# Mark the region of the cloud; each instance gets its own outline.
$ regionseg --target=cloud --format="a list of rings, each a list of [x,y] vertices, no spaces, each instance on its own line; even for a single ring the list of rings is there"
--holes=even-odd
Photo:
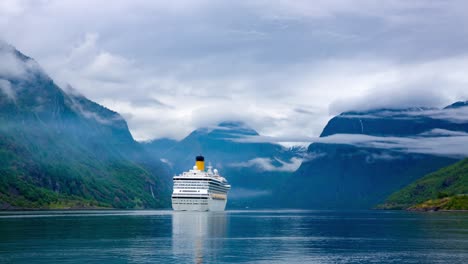
[[[32,74],[34,74],[41,70],[38,64],[34,61],[30,59],[22,58],[18,57],[14,50],[11,46],[4,42],[0,40],[0,78],[7,79],[19,79],[30,78]]]
[[[330,113],[334,114],[338,114],[349,111],[363,111],[380,108],[386,108],[393,109],[415,107],[430,107],[442,105],[446,102],[445,96],[441,90],[437,86],[433,88],[431,87],[427,87],[426,84],[420,84],[425,87],[420,89],[420,85],[416,84],[413,89],[410,87],[405,88],[398,85],[393,85],[394,87],[377,91],[374,90],[364,96],[359,97],[355,99],[349,98],[334,101],[330,106]]]
[[[167,159],[163,158],[162,159],[161,157],[160,161],[166,164],[171,167],[174,165]]]
[[[355,110],[363,111],[378,108],[396,108],[419,107],[439,107],[444,105],[459,98],[468,98],[468,94],[466,88],[468,84],[468,78],[461,73],[468,70],[468,56],[453,58],[446,58],[427,62],[401,65],[389,62],[376,65],[375,74],[379,76],[375,83],[369,85],[359,94],[336,100],[330,104],[330,113],[335,114],[348,111]]]
[[[462,107],[458,108],[453,108],[440,110],[434,109],[430,109],[422,112],[421,115],[429,117],[435,119],[446,120],[454,123],[458,123],[462,124],[464,123],[468,123],[468,107]],[[416,115],[414,112],[409,114],[415,114]]]
[[[97,112],[91,111],[89,111],[82,106],[75,98],[74,96],[70,96],[69,98],[71,103],[71,107],[76,111],[82,114],[85,118],[94,120],[101,124],[108,125],[112,124],[115,122],[119,122],[123,121],[122,117],[118,114],[114,114],[111,118],[107,118],[100,116]],[[67,90],[73,92],[72,87]]]
[[[384,152],[382,153],[372,153],[366,157],[366,162],[368,163],[372,163],[376,161],[377,160],[390,161],[404,158],[404,157],[400,155],[395,155],[394,153],[390,153]]]
[[[126,71],[132,67],[132,63],[124,58],[105,52],[104,52],[97,55],[85,70],[85,74],[90,77],[98,81],[109,82],[123,82],[126,80],[125,75],[129,73]]]
[[[463,132],[435,129],[413,137],[396,137],[374,136],[359,134],[336,134],[325,137],[309,138],[309,143],[344,144],[367,148],[385,149],[405,153],[413,153],[437,155],[443,156],[464,157],[468,157],[468,148],[466,148],[468,141],[468,133]],[[282,138],[267,137],[261,136],[252,136],[236,140],[240,142],[282,142],[286,140],[290,142],[295,142],[290,138],[286,139]],[[266,161],[261,161],[252,162],[244,165],[252,165]],[[296,140],[300,142],[305,141],[304,137]],[[384,156],[379,158],[385,158]]]
[[[174,109],[174,107],[170,105],[164,103],[157,99],[153,98],[139,98],[132,100],[131,103],[133,107],[156,107],[169,108]]]
[[[26,1],[8,0],[4,0],[0,2],[0,15],[5,16],[15,16],[20,14],[24,12],[25,2]]]
[[[15,101],[16,97],[15,91],[12,89],[11,84],[8,80],[6,80],[0,79],[0,88],[1,92],[2,92],[10,99],[14,101]]]
[[[268,171],[289,172],[293,172],[297,170],[302,163],[303,159],[295,157],[291,158],[289,162],[283,161],[277,158],[272,159],[270,158],[264,158],[258,157],[260,158],[255,158],[250,160],[246,162],[242,162],[229,164],[230,167],[254,167],[259,169],[263,171]],[[273,163],[279,164],[277,165]]]
[[[348,144],[363,147],[382,149],[387,149],[407,153],[414,153],[456,157],[468,157],[468,151],[466,147],[468,143],[468,135],[456,136],[446,136],[426,137],[428,136],[407,138],[399,137],[376,137],[364,135],[358,135],[338,134],[316,140],[316,142],[332,144]]]
[[[414,107],[403,109],[391,109],[375,111],[365,112],[347,113],[337,116],[340,118],[344,118],[371,119],[375,119],[388,118],[404,120],[414,120],[422,118],[420,117],[425,117],[438,120],[442,120],[453,123],[457,124],[461,124],[468,123],[468,107],[444,108],[445,109],[430,108]]]
[[[406,1],[392,0],[388,1],[384,4],[385,10],[382,7],[382,3],[378,3],[374,1],[364,0],[353,1],[341,0],[329,0],[325,1],[319,0],[311,6],[310,1],[305,0],[289,1],[278,0],[276,1],[269,1],[267,6],[266,2],[257,1],[256,4],[265,4],[264,8],[267,7],[271,12],[275,12],[278,14],[284,14],[286,19],[293,17],[318,18],[331,18],[345,14],[353,14],[366,16],[371,14],[378,17],[388,20],[395,20],[395,15],[403,11],[408,11],[421,9],[425,9],[429,11],[436,11],[441,8],[443,9],[445,5],[437,2],[417,1]],[[405,17],[400,17],[401,19]]]
[[[445,136],[468,136],[468,133],[461,131],[454,131],[443,129],[432,129],[432,130],[419,134],[422,136],[432,137]]]
[[[243,120],[262,134],[272,137],[293,138],[297,137],[308,138],[318,135],[332,114],[351,109],[377,107],[399,107],[414,104],[422,106],[442,106],[455,100],[468,98],[466,73],[468,69],[467,48],[468,44],[466,3],[462,1],[385,1],[384,3],[366,0],[350,1],[301,1],[233,1],[217,2],[200,0],[148,1],[139,0],[133,1],[116,0],[110,5],[106,2],[86,0],[82,1],[53,0],[41,1],[7,1],[0,2],[0,36],[40,62],[47,71],[63,87],[69,83],[85,96],[125,115],[133,135],[140,140],[163,137],[180,139],[196,128],[235,118]],[[1,60],[0,68],[7,64]]]

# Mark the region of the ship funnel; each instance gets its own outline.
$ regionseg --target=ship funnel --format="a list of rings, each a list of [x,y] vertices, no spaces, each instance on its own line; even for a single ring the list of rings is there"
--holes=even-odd
[[[199,169],[197,170],[203,171],[205,170],[204,161],[204,157],[200,155],[201,156],[197,156],[196,159],[196,167]]]

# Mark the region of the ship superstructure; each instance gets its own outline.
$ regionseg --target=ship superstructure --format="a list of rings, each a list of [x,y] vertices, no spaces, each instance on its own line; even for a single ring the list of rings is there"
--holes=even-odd
[[[174,176],[173,180],[174,184],[172,199],[172,206],[174,210],[181,211],[224,211],[227,201],[227,194],[231,187],[225,178],[218,174],[218,170],[214,169],[209,165],[205,171],[204,156],[197,156],[195,166],[190,170],[179,175]]]

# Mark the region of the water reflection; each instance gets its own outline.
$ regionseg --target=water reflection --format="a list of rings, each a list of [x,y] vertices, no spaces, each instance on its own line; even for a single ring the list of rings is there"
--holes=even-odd
[[[221,256],[221,252],[223,248],[224,239],[226,235],[226,214],[223,212],[174,212],[172,219],[172,242],[173,254],[179,256],[184,256],[185,260],[197,263],[216,262]]]
[[[429,214],[402,212],[367,211],[231,211],[224,213],[155,211],[98,211],[89,213],[81,212],[50,212],[0,213],[0,263],[27,263],[178,263],[244,263],[248,262],[275,263],[465,263],[468,258],[468,215],[464,213],[439,213]]]

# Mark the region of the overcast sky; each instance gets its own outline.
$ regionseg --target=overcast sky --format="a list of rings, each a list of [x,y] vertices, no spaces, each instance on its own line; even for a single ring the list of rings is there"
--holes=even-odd
[[[180,139],[197,127],[212,125],[225,120],[242,120],[265,136],[295,138],[317,137],[332,115],[348,110],[358,110],[378,107],[443,106],[458,100],[468,100],[468,1],[396,1],[364,0],[342,1],[211,1],[193,0],[149,1],[136,0],[130,1],[0,0],[0,37],[26,54],[36,59],[60,86],[70,85],[89,98],[124,115],[135,138],[141,140],[163,137]]]

